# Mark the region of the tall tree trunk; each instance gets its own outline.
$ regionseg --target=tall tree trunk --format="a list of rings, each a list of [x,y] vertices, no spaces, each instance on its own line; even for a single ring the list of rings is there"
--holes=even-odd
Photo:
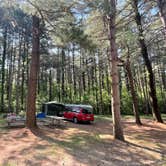
[[[22,47],[21,49],[22,45],[22,36],[21,35],[23,34],[20,34],[19,37],[19,51],[17,59],[18,57],[18,62],[17,60],[18,63],[17,74],[16,89],[16,113],[18,114],[20,107],[20,75],[21,61],[21,51]]]
[[[24,90],[25,86],[24,88],[25,78],[25,60],[23,59],[22,71],[22,75],[21,88],[21,110],[24,110],[24,98],[25,96],[24,93],[25,95]]]
[[[73,86],[74,92],[74,100],[76,97],[76,78],[75,65],[75,46],[73,43],[72,57],[72,62],[73,76],[73,85],[74,87]]]
[[[126,69],[127,71],[130,84],[130,88],[133,102],[133,109],[135,117],[135,121],[137,125],[142,125],[139,115],[138,108],[138,101],[137,96],[135,90],[133,79],[132,72],[131,74],[130,62],[128,62],[126,66]]]
[[[5,111],[4,110],[4,92],[5,94],[4,90],[5,78],[5,68],[6,54],[7,40],[7,27],[6,25],[4,30],[3,37],[4,40],[3,43],[3,48],[2,63],[2,73],[1,71],[2,75],[1,90],[1,112]]]
[[[121,68],[117,71],[119,71],[119,88],[120,102],[121,102],[120,105],[122,103],[122,99],[121,101],[122,97],[122,79],[121,78],[122,68]]]
[[[85,93],[87,88],[86,87],[86,80],[85,76],[86,78],[85,69],[85,60],[83,56],[82,57],[82,72],[81,76],[82,80],[83,92],[83,96]]]
[[[61,85],[60,87],[61,81],[61,73],[62,73],[59,65],[57,69],[57,85],[58,97],[58,101],[61,102]],[[58,48],[58,63],[60,64],[61,59],[59,58],[61,58],[60,55],[60,48]]]
[[[99,113],[99,102],[98,89],[99,86],[97,76],[97,68],[96,59],[94,59],[94,64],[95,68],[94,66],[95,70],[94,72],[95,76],[94,75],[95,79],[95,91],[96,105],[96,111],[98,115]]]
[[[142,125],[139,114],[138,107],[138,102],[137,95],[135,89],[134,81],[133,76],[131,71],[130,58],[130,52],[128,44],[127,47],[127,51],[128,55],[127,56],[127,60],[125,66],[127,73],[128,79],[129,79],[131,94],[133,102],[133,110],[135,118],[135,121],[137,125]]]
[[[99,74],[99,79],[98,77],[99,81],[98,80],[99,84],[99,95],[100,99],[99,106],[99,112],[100,114],[104,114],[103,110],[104,112],[103,105],[103,98],[102,91],[103,93],[102,82],[102,67],[101,69],[102,62],[100,58],[100,57],[99,53],[100,54],[98,51],[98,56],[99,62],[98,66]]]
[[[151,95],[153,110],[153,115],[157,121],[158,122],[159,122],[163,123],[159,109],[157,99],[156,92],[155,81],[154,74],[152,68],[151,62],[149,58],[147,49],[144,38],[143,34],[143,30],[141,20],[141,16],[138,9],[138,0],[133,0],[133,3],[132,3],[135,14],[135,19],[139,33],[139,41],[141,49],[141,52],[147,69],[149,77],[150,97]]]
[[[25,88],[24,90],[25,86],[24,88],[25,84],[25,79],[26,77],[25,76],[26,72],[25,74],[26,68],[26,63],[25,65],[26,59],[27,55],[28,57],[27,50],[29,48],[26,48],[26,36],[24,36],[24,45],[23,49],[22,64],[22,72],[21,70],[22,74],[21,72],[22,77],[21,86],[21,110],[24,110],[25,106]]]
[[[90,80],[91,82],[90,77],[90,70],[88,64],[88,59],[86,59],[86,63],[85,66],[86,64],[87,76],[87,83],[88,87],[87,85],[88,93],[89,95],[90,93],[90,85],[91,87]]]
[[[82,97],[82,78],[81,80],[82,76],[82,73],[81,73],[80,74],[81,79],[80,77],[79,81],[79,99],[81,103]],[[81,48],[80,51],[80,71],[82,72],[82,53]]]
[[[28,86],[29,72],[29,55],[28,57],[29,53],[29,48],[28,50],[29,46],[29,41],[26,46],[27,50],[26,51],[27,58],[26,56],[26,84],[27,88]]]
[[[159,9],[160,18],[163,24],[164,28],[165,37],[166,39],[166,1],[164,0],[157,0]]]
[[[109,35],[111,51],[110,58],[112,60],[111,63],[111,67],[112,85],[112,109],[113,127],[113,135],[115,139],[118,139],[124,141],[123,130],[121,121],[120,108],[120,104],[119,87],[119,81],[118,64],[118,55],[116,45],[116,36],[115,38],[116,30],[115,24],[116,14],[116,0],[109,0],[110,4],[109,25]]]
[[[161,74],[163,87],[164,91],[166,91],[166,75],[165,68],[166,70],[166,65],[163,61],[162,63],[161,67],[162,65],[161,70]]]
[[[71,78],[72,74],[72,68],[70,54],[70,48],[68,51],[68,78],[69,92],[69,100],[72,104],[73,99],[72,92],[72,76]],[[81,82],[81,79],[80,80]]]
[[[12,49],[10,53],[10,59],[9,70],[8,85],[8,112],[11,112],[12,110],[12,89],[13,75],[13,69],[12,71],[13,63],[13,57],[14,49],[12,44]]]
[[[134,82],[133,80],[133,76],[131,70],[130,60],[129,57],[130,59],[129,54],[129,47],[128,50],[128,56],[127,60],[125,64],[125,70],[126,68],[128,78],[130,85],[131,94],[133,102],[133,110],[135,118],[135,121],[137,125],[142,125],[139,114],[138,109],[138,101],[137,96],[135,90]]]
[[[39,26],[40,22],[38,17],[37,16],[33,16],[33,32],[32,49],[32,56],[30,68],[30,74],[28,84],[28,93],[27,102],[26,119],[26,126],[29,128],[33,128],[37,126],[36,121],[36,114],[35,116],[36,110],[36,99],[37,81],[39,69],[39,58],[40,40],[40,35]]]
[[[146,108],[147,112],[146,110],[147,114],[148,114],[152,112],[151,109],[152,111],[151,107],[152,108],[150,101],[150,94],[147,92],[149,92],[148,81],[146,70],[145,65],[143,68],[143,71],[142,71],[144,75],[144,78],[141,79],[142,84],[142,88],[144,91],[146,98],[145,103],[146,101],[145,105],[146,103]]]
[[[125,76],[125,82],[126,88],[129,93],[130,89],[128,77],[126,69],[124,72]]]
[[[95,66],[94,62],[95,64],[95,60],[96,59],[92,58],[92,62],[91,73],[91,78],[92,84],[91,82],[92,86],[92,90],[93,98],[95,98]]]
[[[108,105],[109,109],[109,113],[111,113],[111,84],[109,72],[110,70],[110,62],[109,58],[110,60],[109,53],[110,55],[109,48],[107,48],[107,65],[106,70],[107,84],[108,95],[110,98],[109,104]]]
[[[24,51],[23,49],[22,63],[22,71],[21,76],[22,74],[21,88],[21,110],[24,110],[24,94],[25,94],[24,90],[25,78],[25,57],[29,55],[26,55],[26,42],[24,37],[24,49],[23,47]]]
[[[62,73],[61,77],[62,75],[61,80],[61,89],[62,97],[62,101],[64,101],[65,97],[65,84],[64,86],[65,82],[65,76],[64,78],[65,70],[65,52],[62,48],[62,54],[61,67],[61,73]]]
[[[49,75],[49,101],[53,100],[52,99],[52,72],[50,68]]]

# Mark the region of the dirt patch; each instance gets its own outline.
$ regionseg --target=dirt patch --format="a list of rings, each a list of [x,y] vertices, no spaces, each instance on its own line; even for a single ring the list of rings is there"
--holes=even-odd
[[[165,160],[166,148],[166,125],[155,123],[150,120],[143,120],[143,126],[139,127],[130,119],[128,119],[123,121],[126,142],[121,142],[113,139],[112,132],[112,123],[108,120],[100,120],[91,125],[87,124],[75,124],[67,122],[67,128],[51,128],[39,125],[39,129],[31,131],[25,128],[12,128],[4,131],[0,131],[0,149],[1,147],[0,156],[0,165],[4,166],[8,165],[15,166],[39,166],[52,166],[56,165],[61,166],[112,166],[116,165],[118,166],[122,165],[139,166],[145,165],[156,166],[166,164]]]

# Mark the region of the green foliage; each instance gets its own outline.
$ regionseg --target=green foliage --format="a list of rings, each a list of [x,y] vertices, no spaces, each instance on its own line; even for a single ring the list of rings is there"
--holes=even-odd
[[[161,91],[161,89],[159,88],[157,88],[157,96],[159,108],[160,112],[165,113],[166,113],[166,99],[163,97],[166,95],[166,91]]]
[[[4,110],[8,111],[8,95],[7,97],[8,85],[9,67],[11,61],[13,70],[12,73],[12,96],[11,109],[16,112],[17,88],[21,89],[21,84],[23,73],[25,78],[23,89],[23,108],[21,105],[21,98],[19,98],[20,111],[25,111],[26,106],[28,69],[30,60],[30,56],[32,45],[32,36],[31,32],[32,26],[32,22],[31,15],[36,14],[41,18],[41,33],[43,33],[41,40],[40,72],[39,77],[37,97],[37,111],[40,111],[42,103],[51,100],[55,100],[59,102],[66,103],[91,104],[95,108],[95,113],[106,114],[110,114],[111,95],[107,83],[111,86],[111,79],[108,75],[110,74],[110,62],[108,59],[110,47],[108,32],[108,16],[111,11],[108,0],[69,1],[63,0],[39,0],[21,1],[13,0],[13,4],[4,3],[5,1],[1,2],[0,19],[0,42],[1,46],[0,53],[0,66],[2,66],[3,40],[4,25],[8,25],[7,44],[7,52],[5,66],[5,75]],[[139,111],[144,114],[147,102],[144,97],[142,87],[148,91],[148,79],[145,83],[145,76],[147,79],[147,72],[143,60],[140,55],[140,51],[138,43],[138,31],[134,22],[133,15],[129,15],[132,10],[129,0],[118,5],[117,16],[117,31],[116,38],[119,56],[122,60],[126,61],[126,57],[130,54],[132,72],[134,76],[134,81],[138,96]],[[158,17],[154,13],[150,13],[154,8],[150,1],[145,3],[142,8],[143,16],[142,21],[145,27],[145,40],[148,45],[148,50],[150,53],[153,68],[157,82],[156,87],[159,106],[162,112],[166,111],[165,100],[166,93],[161,91],[161,87],[163,83],[161,80],[161,74],[165,75],[165,41],[161,29],[161,23]],[[121,109],[123,114],[133,114],[132,107],[132,99],[124,84],[126,77],[123,69],[121,71],[121,81],[122,86],[121,99]],[[20,85],[16,86],[18,71],[18,61],[20,57],[21,65],[20,72]],[[52,71],[51,80],[52,89],[51,92],[51,99],[49,95],[49,77],[50,79],[49,71]],[[20,39],[22,39],[21,51],[19,53]],[[76,93],[74,87],[74,78],[76,83]],[[12,61],[9,57],[13,53]],[[63,51],[64,58],[62,58],[62,49]],[[83,85],[87,86],[85,91]],[[0,79],[2,74],[0,69]],[[64,90],[62,87],[62,82],[64,85]],[[85,84],[83,81],[83,73],[84,77]],[[64,79],[61,78],[64,73]],[[15,48],[12,50],[12,45]]]
[[[123,114],[133,114],[132,105],[133,107],[131,96],[125,87],[122,89],[121,105],[121,109]]]

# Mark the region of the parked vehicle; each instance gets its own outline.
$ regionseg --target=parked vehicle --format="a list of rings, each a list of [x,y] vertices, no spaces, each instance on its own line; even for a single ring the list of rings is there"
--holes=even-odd
[[[46,114],[44,115],[59,116],[63,116],[63,112],[65,111],[65,105],[63,104],[57,103],[56,101],[53,101],[45,103],[42,105],[42,113]]]
[[[93,107],[89,105],[80,105],[66,104],[65,106],[65,110],[64,114],[63,114],[66,119],[71,120],[75,123],[78,123],[79,121],[86,122],[90,122],[94,121]]]

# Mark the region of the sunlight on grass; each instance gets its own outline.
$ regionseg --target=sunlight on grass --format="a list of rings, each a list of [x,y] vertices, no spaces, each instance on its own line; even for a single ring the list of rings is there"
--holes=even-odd
[[[99,135],[100,139],[105,141],[106,140],[111,140],[109,141],[113,140],[113,135],[109,134],[101,134]]]
[[[95,121],[99,121],[104,120],[112,121],[112,115],[95,115]],[[150,114],[148,115],[140,115],[140,118],[143,119],[148,119],[153,120],[153,116]],[[121,115],[123,119],[134,119],[135,118],[134,115]],[[162,114],[162,117],[165,121],[166,119],[166,114]]]
[[[10,160],[6,162],[2,165],[0,165],[1,166],[18,166],[19,161]]]
[[[3,114],[0,114],[0,132],[8,131],[7,130],[6,125],[6,121],[3,117]]]
[[[162,117],[165,121],[166,119],[166,114],[162,114]]]
[[[64,141],[55,140],[54,144],[56,149],[56,147],[59,147],[70,150],[85,149],[94,144],[102,142],[102,141],[99,135],[98,134],[94,134],[92,135],[75,135],[69,138]]]
[[[5,119],[0,119],[0,126],[4,126],[6,123]]]
[[[112,121],[112,115],[95,115],[95,121],[99,121],[104,120]]]
[[[164,141],[164,133],[165,125],[158,124],[148,120],[143,121],[148,123],[144,126],[139,127],[133,123],[127,123],[135,118],[132,116],[123,116],[125,124],[125,131],[124,129],[126,143],[122,143],[118,141],[114,141],[110,131],[112,128],[107,125],[111,123],[111,116],[105,116],[97,115],[96,118],[97,122],[91,125],[81,124],[75,124],[71,123],[66,129],[62,130],[58,128],[51,128],[46,127],[39,132],[37,136],[32,134],[29,130],[28,134],[23,137],[22,136],[25,130],[19,130],[13,133],[14,129],[7,130],[9,135],[15,143],[23,141],[23,146],[25,146],[21,151],[21,155],[24,156],[24,163],[26,163],[30,158],[33,165],[37,160],[36,164],[42,160],[51,162],[53,161],[57,162],[63,161],[68,163],[69,159],[71,160],[75,160],[75,156],[80,157],[89,155],[90,156],[98,158],[103,156],[107,153],[111,155],[108,159],[109,163],[111,156],[113,160],[120,160],[129,161],[133,159],[130,155],[134,155],[133,156],[136,161],[139,156],[141,163],[153,162],[153,160],[157,160],[162,161],[162,155],[165,148]],[[13,160],[9,160],[4,164],[15,166]],[[0,126],[4,124],[5,120],[1,118],[0,121]],[[29,141],[30,145],[26,149],[26,141]],[[20,134],[22,131],[21,137],[18,137],[18,133]],[[91,157],[86,160],[90,161]],[[5,132],[0,132],[1,134]],[[5,139],[2,140],[5,141]]]

